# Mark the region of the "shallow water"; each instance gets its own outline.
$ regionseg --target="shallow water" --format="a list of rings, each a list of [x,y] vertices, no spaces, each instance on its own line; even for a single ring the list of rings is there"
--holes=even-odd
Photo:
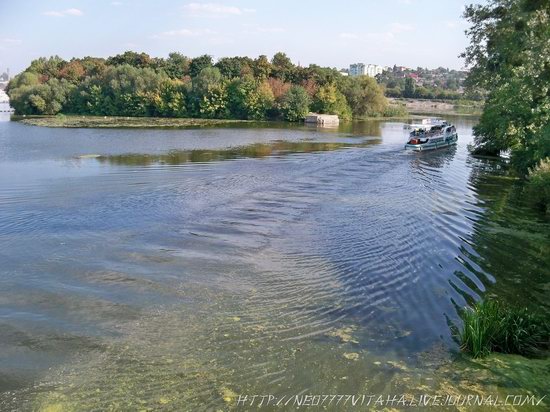
[[[115,409],[222,409],[235,407],[237,394],[293,394],[500,393],[511,388],[522,393],[543,393],[550,369],[546,360],[526,364],[527,380],[520,366],[497,366],[514,360],[490,360],[489,365],[460,358],[449,325],[458,320],[457,309],[487,293],[542,310],[550,310],[550,224],[526,212],[514,198],[514,183],[505,174],[503,164],[470,158],[466,145],[472,141],[472,118],[453,118],[459,133],[459,146],[431,153],[411,154],[403,151],[404,133],[402,123],[374,121],[321,129],[275,124],[205,129],[171,130],[47,129],[6,122],[0,124],[0,406],[4,409],[96,410]]]

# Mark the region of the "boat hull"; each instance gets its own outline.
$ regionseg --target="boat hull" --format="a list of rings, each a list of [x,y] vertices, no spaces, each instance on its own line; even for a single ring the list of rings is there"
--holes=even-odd
[[[458,136],[459,135],[455,134],[449,137],[442,141],[436,142],[430,142],[415,144],[406,144],[404,149],[415,151],[426,151],[440,149],[455,145],[456,145],[458,140]]]

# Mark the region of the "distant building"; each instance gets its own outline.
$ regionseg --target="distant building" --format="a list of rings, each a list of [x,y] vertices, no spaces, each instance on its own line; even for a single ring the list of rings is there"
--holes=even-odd
[[[338,71],[340,72],[339,73],[343,76],[349,76],[349,70],[347,69],[342,69]]]
[[[366,70],[366,74],[370,77],[374,77],[379,74],[382,74],[384,70],[384,67],[379,65],[372,64],[368,64]]]
[[[356,64],[351,64],[349,70],[349,75],[352,76],[358,76],[365,75],[365,64],[363,63],[354,63]]]
[[[383,66],[372,64],[356,63],[350,65],[349,74],[351,76],[355,76],[366,75],[372,77],[374,77],[379,74],[383,73],[386,68]]]

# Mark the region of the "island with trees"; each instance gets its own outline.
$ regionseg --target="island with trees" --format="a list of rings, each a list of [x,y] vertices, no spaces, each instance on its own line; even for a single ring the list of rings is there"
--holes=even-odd
[[[376,116],[403,115],[403,108],[388,103],[383,88],[374,79],[366,76],[344,77],[338,70],[314,65],[303,67],[296,65],[282,52],[276,53],[270,61],[264,54],[255,59],[247,57],[224,57],[215,62],[209,54],[191,58],[175,52],[164,58],[151,57],[147,54],[128,51],[106,59],[93,57],[75,58],[68,61],[56,56],[34,60],[27,69],[10,81],[7,91],[17,115],[73,115],[172,118],[261,120],[270,119],[297,121],[303,119],[309,111],[336,114],[343,120]]]

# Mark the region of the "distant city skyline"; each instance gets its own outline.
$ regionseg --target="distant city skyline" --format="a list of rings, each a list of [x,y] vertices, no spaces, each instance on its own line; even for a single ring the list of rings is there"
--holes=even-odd
[[[282,50],[297,64],[304,66],[314,64],[342,69],[358,62],[371,63],[383,66],[397,66],[462,69],[463,61],[458,56],[468,44],[464,31],[468,26],[461,16],[464,6],[473,1],[453,0],[389,0],[385,2],[350,0],[336,8],[333,3],[315,1],[291,2],[287,0],[262,4],[251,0],[203,1],[180,1],[158,0],[154,2],[138,0],[131,1],[89,0],[30,0],[23,3],[10,2],[1,5],[3,19],[0,31],[0,73],[10,68],[12,76],[24,70],[32,60],[42,56],[58,55],[65,59],[88,56],[106,57],[130,50],[147,53],[156,57],[166,57],[169,52],[176,51],[192,57],[207,53],[216,58],[235,55],[255,57],[264,53],[269,57]]]

